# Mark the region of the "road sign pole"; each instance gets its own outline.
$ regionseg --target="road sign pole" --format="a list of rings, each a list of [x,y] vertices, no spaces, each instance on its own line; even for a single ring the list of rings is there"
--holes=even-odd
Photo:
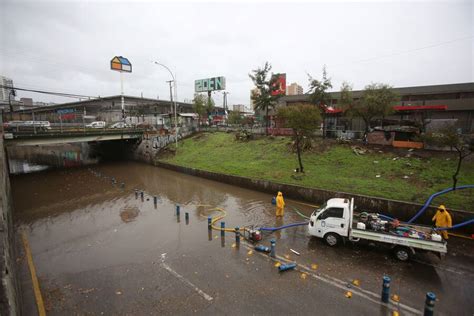
[[[121,102],[122,120],[125,125],[125,120],[124,103],[124,97],[123,80],[123,75],[122,71],[120,71],[120,75],[121,89]]]

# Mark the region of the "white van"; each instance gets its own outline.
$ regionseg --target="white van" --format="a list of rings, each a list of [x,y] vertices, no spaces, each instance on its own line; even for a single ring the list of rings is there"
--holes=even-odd
[[[95,121],[91,123],[86,125],[85,127],[88,128],[105,128],[106,126],[106,122],[104,121]]]

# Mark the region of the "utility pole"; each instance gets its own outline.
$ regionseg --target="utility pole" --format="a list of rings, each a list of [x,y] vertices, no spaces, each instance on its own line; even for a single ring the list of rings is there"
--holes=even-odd
[[[172,84],[174,81],[172,80],[170,80],[165,82],[169,83],[170,93],[170,110],[171,108],[170,115],[170,127],[172,127],[172,123],[173,107],[173,91]]]

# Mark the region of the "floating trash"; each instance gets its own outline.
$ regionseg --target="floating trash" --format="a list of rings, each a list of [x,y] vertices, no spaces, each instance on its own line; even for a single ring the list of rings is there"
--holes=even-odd
[[[352,292],[351,291],[347,291],[345,294],[345,297],[348,298],[352,298]]]

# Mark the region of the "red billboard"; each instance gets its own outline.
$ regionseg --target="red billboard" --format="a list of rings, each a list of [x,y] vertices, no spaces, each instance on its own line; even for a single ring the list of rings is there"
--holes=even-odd
[[[286,93],[286,74],[274,74],[272,77],[272,87],[271,95],[285,95]]]

